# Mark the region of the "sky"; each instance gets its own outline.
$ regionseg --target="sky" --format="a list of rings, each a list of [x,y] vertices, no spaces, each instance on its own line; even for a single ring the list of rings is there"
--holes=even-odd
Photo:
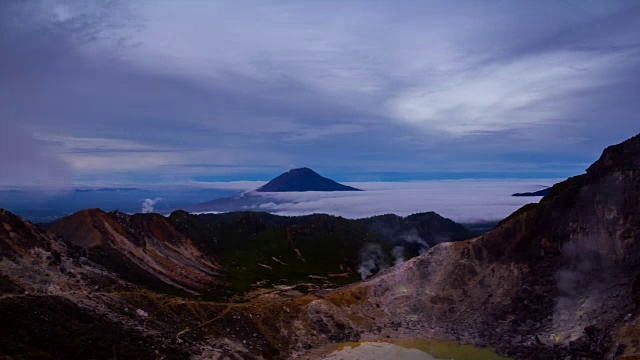
[[[640,132],[640,4],[636,1],[270,1],[175,1],[7,0],[0,5],[0,186],[63,187],[90,185],[113,186],[267,180],[291,168],[307,166],[338,181],[367,182],[473,178],[528,179],[563,178],[583,172],[608,145],[618,143]]]

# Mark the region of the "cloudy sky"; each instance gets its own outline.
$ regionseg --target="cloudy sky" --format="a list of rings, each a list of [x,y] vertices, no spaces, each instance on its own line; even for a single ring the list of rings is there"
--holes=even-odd
[[[640,4],[636,1],[263,1],[118,1],[0,1],[0,185],[62,186],[88,184],[165,184],[209,181],[266,180],[290,168],[307,166],[339,181],[385,181],[475,178],[561,178],[582,172],[608,146],[640,132]]]

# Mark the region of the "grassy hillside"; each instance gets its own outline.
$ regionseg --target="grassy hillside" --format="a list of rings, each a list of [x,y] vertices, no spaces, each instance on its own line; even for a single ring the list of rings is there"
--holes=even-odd
[[[246,212],[210,215],[190,215],[184,212],[174,212],[170,217],[177,229],[187,235],[199,246],[215,256],[224,269],[224,279],[228,286],[228,292],[236,294],[249,291],[253,285],[267,286],[276,285],[288,285],[306,283],[321,286],[335,286],[355,282],[361,278],[357,270],[360,259],[360,251],[366,243],[380,244],[386,253],[390,253],[391,247],[384,244],[380,237],[370,232],[360,224],[343,218],[326,215],[314,215],[299,217],[284,217],[263,213]]]
[[[322,214],[289,217],[257,212],[237,212],[218,214],[191,215],[183,211],[176,211],[168,217],[177,230],[188,236],[203,252],[214,256],[224,269],[225,293],[229,295],[245,293],[256,287],[270,287],[274,285],[308,284],[309,286],[330,287],[352,283],[361,279],[359,268],[362,262],[368,259],[370,264],[366,271],[374,273],[391,265],[399,257],[406,259],[417,255],[423,250],[440,242],[463,240],[471,236],[469,231],[463,226],[433,213],[415,214],[405,218],[394,215],[387,215],[359,220],[353,220]],[[307,286],[299,286],[304,290]]]

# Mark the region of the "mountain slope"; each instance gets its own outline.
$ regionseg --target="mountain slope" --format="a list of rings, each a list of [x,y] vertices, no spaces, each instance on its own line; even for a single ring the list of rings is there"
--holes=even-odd
[[[58,221],[50,227],[49,231],[86,250],[90,259],[106,267],[126,280],[160,291],[175,291],[195,294],[211,291],[219,284],[218,280],[220,268],[214,259],[204,253],[204,249],[198,247],[189,239],[174,229],[167,219],[157,214],[143,214],[129,215],[117,212],[106,213],[98,209],[84,210]]]
[[[243,358],[286,358],[295,339],[292,332],[282,332],[292,324],[277,325],[279,321],[291,321],[307,302],[313,284],[333,287],[358,280],[360,276],[355,270],[362,244],[376,239],[357,221],[325,215],[285,217],[262,213],[238,213],[196,216],[177,211],[168,220],[156,214],[127,215],[115,212],[109,213],[89,208],[51,226],[60,236],[56,236],[5,211],[0,212],[0,318],[0,356],[18,357],[91,358],[126,358],[155,359],[159,354],[171,359]],[[196,259],[231,257],[243,274],[275,282],[260,285],[264,291],[246,302],[226,303],[204,301],[156,284],[174,285],[163,281],[166,272],[153,263],[154,253],[168,254],[170,261],[182,260],[182,266],[192,259],[176,257],[176,253],[192,247],[202,249]],[[186,287],[181,269],[169,280]],[[259,256],[270,269],[254,264]],[[301,286],[271,286],[279,284],[297,283]],[[223,272],[213,280],[218,281],[227,275]],[[309,274],[320,274],[312,279]]]
[[[260,287],[299,285],[298,289],[330,288],[358,281],[364,276],[386,268],[399,261],[417,255],[420,247],[431,246],[443,241],[455,241],[469,238],[469,232],[461,225],[434,213],[418,214],[405,218],[392,215],[399,224],[394,229],[398,234],[387,232],[381,217],[358,220],[351,220],[323,214],[287,217],[266,213],[244,212],[192,215],[182,211],[176,211],[168,218],[176,228],[197,243],[209,243],[213,255],[223,267],[223,279],[231,291],[238,294]]]
[[[0,320],[0,358],[5,359],[185,359],[204,359],[229,358],[250,359],[258,357],[281,358],[280,353],[249,316],[250,307],[239,306],[237,310],[230,305],[173,296],[122,280],[121,276],[87,258],[87,250],[75,246],[0,208]],[[251,346],[245,346],[241,340],[252,340]]]
[[[0,208],[0,320],[0,358],[15,359],[79,359],[116,357],[149,359],[157,357],[157,351],[179,358],[185,358],[185,353],[174,346],[161,344],[132,325],[132,319],[122,315],[123,304],[116,305],[120,314],[107,310],[111,301],[108,294],[129,291],[131,287],[103,268],[87,259],[83,250]]]
[[[640,169],[640,135],[605,150],[600,158],[582,175],[557,184],[540,203],[526,206],[499,224],[495,230],[472,240],[437,245],[422,255],[399,265],[370,280],[335,291],[309,304],[307,308],[309,319],[323,317],[329,329],[343,328],[349,339],[410,336],[448,338],[480,345],[489,344],[496,346],[501,353],[524,359],[615,358],[623,354],[629,359],[640,358],[640,320],[638,316],[640,303]]]
[[[330,179],[323,177],[314,171],[306,167],[291,170],[278,176],[256,190],[258,192],[294,192],[317,191],[361,191],[361,190],[348,186],[340,184]]]
[[[333,288],[358,281],[399,261],[418,255],[422,248],[432,246],[443,241],[462,240],[471,237],[464,227],[434,213],[416,214],[406,218],[396,217],[395,234],[385,232],[382,221],[372,217],[364,222],[322,214],[294,217],[279,216],[266,213],[241,212],[235,213],[191,215],[183,211],[176,211],[167,218],[157,214],[143,214],[129,215],[118,212],[107,212],[97,209],[86,209],[50,225],[49,231],[82,249],[89,259],[107,268],[122,279],[158,292],[183,296],[198,295],[211,299],[227,299],[243,297],[255,290],[281,288],[295,286],[297,293],[305,293],[321,288]]]

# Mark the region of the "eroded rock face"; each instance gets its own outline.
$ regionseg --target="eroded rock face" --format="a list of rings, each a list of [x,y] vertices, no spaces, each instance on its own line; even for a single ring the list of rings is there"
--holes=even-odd
[[[55,294],[73,290],[84,284],[90,284],[94,282],[116,284],[114,277],[91,264],[82,265],[79,261],[83,254],[82,250],[58,237],[42,231],[36,226],[7,211],[0,209],[0,275],[3,291],[9,294],[21,294],[25,292],[37,292],[45,294]]]
[[[607,148],[600,159],[583,175],[555,185],[550,194],[537,205],[528,206],[501,223],[496,229],[478,238],[463,242],[440,244],[421,256],[395,267],[371,280],[325,295],[324,302],[332,303],[354,291],[362,294],[362,300],[331,309],[334,318],[360,318],[354,324],[363,337],[374,337],[385,333],[384,329],[396,329],[400,335],[406,334],[452,338],[463,342],[495,345],[502,354],[525,358],[547,354],[550,358],[588,354],[595,359],[615,354],[640,355],[637,340],[630,338],[637,320],[637,280],[640,269],[640,146],[640,135],[621,144]]]
[[[157,214],[142,214],[130,215],[115,211],[107,213],[99,209],[87,209],[67,217],[56,223],[50,228],[51,232],[86,250],[89,258],[116,273],[126,280],[159,291],[169,292],[173,289],[193,294],[209,291],[219,283],[220,268],[214,259],[207,255],[188,238],[179,232],[163,217]]]

